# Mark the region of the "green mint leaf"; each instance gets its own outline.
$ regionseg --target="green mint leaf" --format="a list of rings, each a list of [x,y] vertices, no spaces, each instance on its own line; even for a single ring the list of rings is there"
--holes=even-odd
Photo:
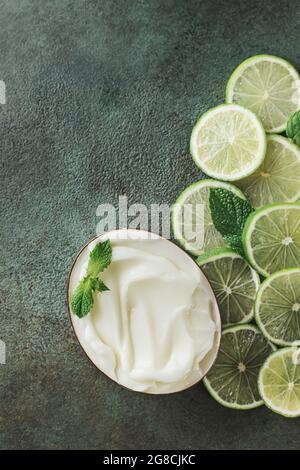
[[[228,244],[236,251],[243,256],[244,254],[242,243],[242,232],[246,221],[249,215],[253,210],[250,204],[247,200],[244,200],[237,196],[232,192],[222,188],[212,188],[210,192],[209,202],[212,219],[215,227],[220,233]]]
[[[210,190],[210,196],[209,201],[212,219],[217,230],[223,235],[236,235],[240,234],[249,215],[253,210],[249,202],[237,196],[232,192],[222,188],[214,188]]]
[[[101,279],[97,278],[93,278],[92,280],[93,284],[93,289],[98,291],[101,292],[108,291],[110,290]]]
[[[81,280],[73,295],[71,304],[73,312],[80,318],[81,318],[88,314],[92,307],[94,302],[93,297],[93,292],[92,279],[88,276]]]
[[[99,242],[91,252],[89,258],[87,272],[87,276],[81,279],[72,297],[71,304],[73,312],[80,318],[81,318],[88,314],[94,303],[94,299],[93,295],[95,291],[103,292],[110,290],[100,278],[98,278],[98,274],[108,267],[112,259],[112,248],[109,240],[103,242]]]
[[[300,110],[299,110],[293,114],[288,120],[286,132],[288,137],[297,145],[300,147]]]
[[[227,244],[235,251],[242,256],[244,256],[244,251],[241,236],[239,235],[225,235],[223,237]]]
[[[108,267],[111,262],[112,258],[112,249],[110,239],[103,242],[99,242],[91,252],[89,258],[87,274],[95,278],[99,273],[104,271]]]

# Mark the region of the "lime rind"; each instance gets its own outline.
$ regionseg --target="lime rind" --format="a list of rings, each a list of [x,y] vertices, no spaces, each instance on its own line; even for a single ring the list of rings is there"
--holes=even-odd
[[[267,145],[265,132],[262,124],[255,114],[251,111],[237,104],[221,104],[205,112],[196,123],[193,128],[190,141],[190,153],[196,165],[206,174],[211,177],[219,180],[233,182],[250,175],[261,165],[265,157]],[[241,114],[248,119],[255,128],[259,145],[256,153],[255,160],[247,170],[244,169],[237,172],[234,165],[234,170],[230,175],[229,173],[225,174],[220,171],[216,171],[210,168],[201,160],[197,154],[198,145],[197,140],[200,129],[206,124],[207,120],[213,117],[213,115],[224,112],[235,112]]]
[[[235,85],[238,81],[245,70],[252,65],[258,62],[262,61],[266,61],[283,66],[288,72],[295,81],[296,91],[298,94],[298,104],[296,104],[294,111],[300,108],[300,77],[298,72],[293,65],[284,59],[279,57],[266,54],[260,54],[248,58],[238,65],[230,77],[226,87],[225,95],[225,99],[226,103],[233,103],[233,96]],[[275,127],[266,128],[266,132],[271,133],[280,133],[286,130],[287,123],[289,115],[282,124]],[[290,114],[294,113],[292,111]]]
[[[254,307],[254,312],[255,320],[258,326],[266,338],[270,341],[278,346],[284,347],[293,346],[300,346],[300,339],[292,342],[284,341],[286,340],[281,340],[270,335],[260,317],[259,310],[260,312],[259,306],[261,302],[261,297],[264,292],[271,284],[274,279],[277,279],[283,276],[292,274],[297,272],[300,276],[300,268],[292,268],[288,269],[284,269],[276,272],[271,275],[261,283],[260,287],[257,294]]]
[[[284,204],[276,203],[267,205],[254,211],[248,218],[244,227],[242,235],[242,240],[245,253],[247,259],[254,269],[258,272],[265,277],[269,277],[272,273],[267,271],[257,263],[251,251],[251,246],[250,239],[252,234],[255,229],[255,223],[261,216],[276,210],[292,208],[299,209],[300,211],[300,205],[299,201],[294,203],[282,203]],[[292,268],[295,266],[281,266],[283,267],[281,269]]]
[[[299,404],[299,411],[292,413],[285,408],[278,406],[274,405],[270,399],[266,396],[265,389],[265,385],[273,386],[270,384],[264,384],[263,379],[264,379],[264,375],[270,364],[272,360],[279,357],[284,365],[284,355],[297,355],[297,364],[300,370],[300,348],[294,347],[288,347],[279,349],[270,354],[261,368],[258,378],[258,388],[264,404],[272,411],[283,416],[287,418],[293,418],[300,417],[300,401]],[[280,380],[280,376],[276,375],[276,370],[274,375],[278,377],[278,380]]]
[[[237,403],[232,402],[228,402],[222,399],[216,392],[211,385],[206,375],[203,380],[204,385],[207,390],[212,397],[219,403],[225,407],[238,410],[248,410],[257,408],[265,404],[263,399],[253,401],[252,403],[241,405]],[[247,324],[242,326],[242,324],[227,328],[222,332],[222,336],[223,336],[229,333],[234,333],[238,331],[242,331],[249,330],[261,335],[263,334],[260,331],[256,326]],[[272,350],[276,352],[276,347],[271,343],[267,339],[266,341]],[[214,364],[212,368],[213,370]]]
[[[174,237],[182,247],[194,255],[197,256],[208,250],[205,246],[198,248],[196,247],[184,238],[178,222],[181,208],[191,195],[205,188],[222,188],[232,192],[239,197],[245,200],[245,197],[241,191],[232,184],[211,179],[204,179],[190,185],[181,192],[171,209],[171,221]],[[217,246],[225,246],[225,242],[222,237],[215,228],[213,231],[215,235]],[[209,206],[209,201],[206,202]],[[211,225],[212,221],[210,221]]]
[[[246,283],[240,285],[237,290],[236,286],[238,278],[235,277],[235,283],[231,285],[232,279],[230,279],[229,286],[234,290],[232,295],[236,294],[234,303],[235,311],[243,312],[243,317],[237,321],[229,321],[229,316],[227,312],[227,320],[223,314],[222,322],[225,327],[236,324],[242,324],[250,322],[254,317],[254,303],[256,294],[260,286],[260,278],[256,271],[238,254],[230,248],[224,247],[220,247],[205,253],[197,258],[196,262],[201,267],[209,263],[213,263],[221,259],[225,261],[240,260],[244,266],[243,271],[248,268],[249,278]],[[248,289],[251,282],[251,289],[253,297],[253,305],[249,312],[245,314],[245,310],[248,311],[248,307],[249,299],[245,304],[245,300],[249,294],[245,289],[246,284]],[[207,276],[209,281],[216,296],[218,303],[220,300],[219,292],[220,294],[220,289],[216,290],[213,281],[209,279],[209,274],[203,269],[204,274]],[[223,281],[227,276],[227,283],[231,274],[220,272],[220,268],[214,267],[218,272],[218,283]],[[232,304],[233,300],[231,300],[231,304],[228,303],[228,313],[232,308]],[[219,308],[221,314],[222,310],[220,303]],[[233,262],[231,265],[231,271],[233,268]],[[240,301],[243,300],[244,304]]]
[[[224,246],[226,247],[218,247],[202,254],[198,256],[197,260],[196,260],[198,265],[200,266],[206,263],[207,262],[215,261],[215,260],[227,255],[231,255],[232,257],[236,257],[240,258],[240,257],[234,250],[229,247]]]

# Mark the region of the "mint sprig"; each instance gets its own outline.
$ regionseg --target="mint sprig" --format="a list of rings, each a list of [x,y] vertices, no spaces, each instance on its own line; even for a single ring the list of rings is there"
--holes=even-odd
[[[87,271],[87,275],[82,279],[80,281],[72,297],[71,304],[73,312],[80,318],[82,318],[89,313],[93,306],[94,302],[94,292],[97,291],[102,292],[110,290],[98,276],[102,272],[110,265],[112,258],[112,249],[110,240],[102,242],[99,242],[91,252],[89,258]]]
[[[244,257],[244,252],[242,242],[242,234],[245,223],[249,215],[253,210],[253,209],[249,202],[237,196],[232,192],[222,188],[212,188],[210,191],[209,201],[212,220],[214,225],[217,230],[223,237],[230,247]]]
[[[287,135],[294,143],[300,147],[300,110],[299,110],[293,114],[289,119],[287,125],[286,131]]]

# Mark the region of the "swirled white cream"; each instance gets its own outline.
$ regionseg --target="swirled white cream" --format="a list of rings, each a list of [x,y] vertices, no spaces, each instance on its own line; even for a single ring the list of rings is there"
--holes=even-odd
[[[173,243],[152,234],[151,239],[147,238],[147,232],[122,230],[110,232],[109,237],[112,243],[113,251],[112,263],[101,277],[111,291],[95,294],[95,302],[92,311],[85,317],[81,319],[72,314],[72,321],[79,341],[94,364],[112,379],[124,386],[137,391],[152,393],[168,393],[185,389],[201,379],[215,358],[219,341],[220,331],[219,313],[215,298],[207,280],[192,259]],[[72,295],[79,281],[86,273],[89,254],[96,244],[108,236],[96,239],[83,249],[76,261],[71,272],[69,286],[69,297]]]

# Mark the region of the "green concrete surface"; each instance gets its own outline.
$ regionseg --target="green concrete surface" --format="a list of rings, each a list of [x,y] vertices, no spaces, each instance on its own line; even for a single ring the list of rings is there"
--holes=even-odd
[[[287,420],[264,408],[246,412],[233,411],[222,407],[211,398],[200,384],[184,392],[166,396],[148,396],[127,391],[112,382],[93,367],[76,341],[68,319],[66,305],[66,278],[76,251],[96,232],[96,207],[103,202],[117,203],[119,195],[126,194],[130,203],[172,203],[184,187],[202,177],[189,155],[189,139],[193,124],[201,113],[223,101],[226,82],[236,65],[253,54],[272,53],[288,59],[299,68],[300,4],[294,1],[140,0],[86,0],[10,0],[1,3],[0,28],[0,79],[6,82],[6,105],[0,105],[1,210],[0,317],[0,337],[7,345],[7,364],[0,366],[0,448],[39,449],[294,449],[299,448],[299,420]]]

